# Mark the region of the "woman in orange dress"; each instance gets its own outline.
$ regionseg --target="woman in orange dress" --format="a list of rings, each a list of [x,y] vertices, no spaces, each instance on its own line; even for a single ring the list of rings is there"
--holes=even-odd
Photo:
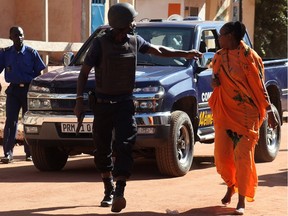
[[[254,159],[254,150],[259,137],[259,129],[266,115],[266,110],[271,108],[268,102],[268,96],[263,85],[262,79],[264,78],[264,67],[261,59],[256,52],[245,44],[243,40],[245,33],[245,25],[237,21],[238,22],[228,22],[221,28],[219,38],[219,43],[222,49],[215,54],[212,64],[213,68],[213,77],[212,82],[213,92],[209,100],[209,105],[212,109],[215,131],[215,145],[214,154],[216,167],[217,171],[225,182],[227,186],[227,192],[221,201],[225,205],[229,204],[234,193],[238,191],[238,203],[234,214],[243,215],[245,207],[245,196],[247,201],[253,202],[258,181]]]

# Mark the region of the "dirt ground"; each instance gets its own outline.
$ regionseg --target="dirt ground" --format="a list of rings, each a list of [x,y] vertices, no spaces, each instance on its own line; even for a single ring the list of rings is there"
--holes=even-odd
[[[99,174],[95,168],[92,157],[85,155],[71,157],[62,172],[41,172],[36,169],[31,162],[24,161],[23,146],[15,146],[15,162],[11,164],[0,164],[0,189],[1,193],[0,216],[42,216],[53,215],[62,216],[79,215],[83,216],[116,215],[110,212],[110,208],[98,207],[103,195],[103,186]],[[226,190],[225,185],[216,171],[213,162],[213,145],[208,145],[197,143],[195,147],[195,157],[191,171],[183,177],[175,178],[161,176],[158,172],[155,161],[138,158],[135,162],[134,173],[127,185],[125,195],[127,202],[127,207],[118,215],[129,216],[150,216],[171,215],[192,216],[231,215],[237,203],[237,196],[234,196],[230,206],[226,207],[222,206],[220,201]],[[257,163],[259,182],[255,202],[246,204],[246,210],[245,215],[254,216],[288,216],[287,205],[287,160],[288,140],[287,136],[288,122],[283,127],[281,148],[276,159],[270,163]]]

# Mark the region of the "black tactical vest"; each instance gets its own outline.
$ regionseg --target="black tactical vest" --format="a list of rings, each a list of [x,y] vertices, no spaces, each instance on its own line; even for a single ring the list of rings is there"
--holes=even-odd
[[[111,36],[109,33],[98,38],[100,42],[102,53],[101,61],[98,67],[95,67],[96,88],[96,92],[109,95],[115,95],[132,94],[135,82],[136,62],[136,49],[137,51],[136,37],[132,35],[126,43],[122,44],[115,44],[112,40]]]

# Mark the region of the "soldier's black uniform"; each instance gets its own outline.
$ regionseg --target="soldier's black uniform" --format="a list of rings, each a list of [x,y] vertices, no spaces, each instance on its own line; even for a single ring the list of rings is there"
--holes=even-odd
[[[96,84],[95,95],[95,105],[93,110],[94,114],[93,131],[93,137],[96,147],[95,158],[97,166],[101,173],[113,171],[113,177],[122,176],[130,177],[131,173],[131,169],[133,164],[132,151],[132,147],[135,142],[137,130],[134,115],[134,105],[132,96],[135,81],[136,65],[136,58],[137,52],[145,53],[151,45],[139,36],[127,35],[126,40],[121,43],[114,43],[111,30],[107,30],[106,33],[94,39],[93,44],[86,57],[84,63],[94,67]],[[117,156],[114,163],[112,160],[112,132],[114,128],[115,134],[114,150]]]

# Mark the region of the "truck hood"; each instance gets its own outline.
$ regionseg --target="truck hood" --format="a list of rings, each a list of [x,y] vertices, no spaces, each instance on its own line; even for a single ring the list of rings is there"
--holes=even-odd
[[[62,67],[48,72],[33,79],[32,82],[33,85],[48,86],[56,87],[59,85],[63,86],[63,87],[68,85],[69,87],[73,82],[74,86],[76,82],[77,83],[79,72],[81,68],[80,66],[71,66],[67,67]]]
[[[139,82],[144,81],[160,81],[160,82],[164,79],[166,79],[172,76],[174,77],[175,73],[186,70],[186,68],[184,67],[179,67],[155,66],[139,66],[137,67],[136,76],[136,82],[139,81]]]
[[[187,67],[169,67],[165,66],[161,67],[157,66],[138,66],[136,73],[136,81],[137,85],[141,85],[149,83],[159,83],[168,82],[170,80],[177,83],[180,79],[184,79],[183,74],[187,78]],[[35,78],[32,82],[33,85],[38,85],[47,87],[66,88],[76,88],[76,86],[81,66],[69,66],[67,67],[62,67],[58,69],[49,72]],[[89,75],[87,86],[88,88],[92,88],[94,85],[94,80],[95,78],[94,71],[93,69]],[[182,71],[185,73],[178,73]]]

